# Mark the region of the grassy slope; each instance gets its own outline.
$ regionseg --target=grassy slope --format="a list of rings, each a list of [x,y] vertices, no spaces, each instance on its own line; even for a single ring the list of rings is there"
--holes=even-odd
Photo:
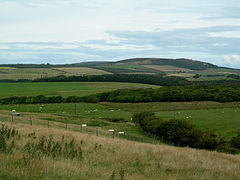
[[[42,83],[0,83],[0,97],[19,96],[29,96],[44,95],[51,96],[55,95],[70,96],[74,95],[79,96],[84,96],[113,90],[127,88],[143,88],[158,87],[160,86],[142,84],[136,83],[129,83],[107,82],[74,82],[46,82]]]
[[[11,127],[15,127],[19,130],[22,137],[19,141],[19,148],[28,141],[34,141],[28,137],[29,133],[35,132],[37,137],[53,135],[54,139],[60,140],[63,135],[69,140],[73,138],[78,142],[82,141],[81,145],[83,156],[82,160],[73,159],[73,160],[61,158],[61,157],[53,159],[50,157],[41,156],[38,160],[38,158],[29,159],[26,164],[26,157],[20,149],[16,149],[12,154],[6,154],[0,153],[1,162],[0,167],[0,179],[84,179],[88,180],[93,179],[110,179],[114,171],[116,175],[115,179],[120,179],[119,172],[123,172],[124,179],[133,179],[137,180],[146,179],[176,179],[180,180],[215,179],[224,180],[239,179],[240,173],[240,156],[236,155],[230,155],[200,150],[196,150],[188,148],[179,148],[162,145],[156,145],[146,144],[117,139],[112,139],[105,137],[98,137],[87,134],[61,130],[52,128],[46,128],[39,126],[32,126],[20,124],[16,124],[4,123]],[[97,143],[98,148],[95,148]],[[101,148],[98,147],[101,143]]]

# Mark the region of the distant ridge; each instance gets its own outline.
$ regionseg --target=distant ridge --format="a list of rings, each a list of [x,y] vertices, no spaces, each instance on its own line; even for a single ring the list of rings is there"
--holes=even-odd
[[[50,63],[44,64],[0,64],[0,66],[5,67],[27,68],[41,68],[41,67],[45,68],[60,67],[70,67],[89,66],[93,66],[111,64],[127,64],[148,65],[167,65],[194,70],[203,70],[209,68],[218,68],[218,66],[210,63],[203,62],[196,60],[181,58],[176,59],[164,58],[131,58],[133,59],[128,59],[116,61],[93,61],[76,63],[68,64],[48,64]]]
[[[132,59],[128,59],[120,61],[117,62],[120,63],[134,64],[145,65],[168,65],[177,67],[190,69],[193,70],[204,70],[208,68],[217,68],[219,67],[210,63],[203,62],[196,60],[181,58],[177,59],[161,58],[134,58]]]
[[[43,64],[4,64],[0,65],[0,80],[25,79],[33,79],[45,77],[70,76],[84,76],[91,75],[114,74],[123,74],[132,75],[136,74],[147,75],[152,75],[173,76],[178,77],[185,78],[190,81],[216,81],[220,82],[221,80],[226,81],[231,81],[240,79],[240,69],[228,68],[224,67],[220,67],[211,63],[191,59],[181,58],[174,59],[170,58],[133,58],[129,59],[115,61],[92,61],[82,62],[70,64],[51,64],[47,63]]]

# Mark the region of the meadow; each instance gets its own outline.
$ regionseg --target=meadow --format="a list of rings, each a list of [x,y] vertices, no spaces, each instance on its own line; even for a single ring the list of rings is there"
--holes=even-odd
[[[38,82],[34,83],[32,82],[27,82],[25,83],[0,83],[0,96],[1,98],[13,96],[35,96],[39,95],[52,96],[65,96],[63,97],[72,96],[84,96],[103,92],[112,91],[117,89],[132,88],[156,88],[160,86],[142,84],[138,83],[129,83],[107,82],[40,82],[42,83]]]
[[[141,143],[120,139],[114,139],[107,137],[91,135],[90,134],[68,131],[61,129],[44,127],[37,125],[32,126],[24,124],[2,122],[0,123],[9,126],[1,132],[10,132],[3,135],[6,139],[6,146],[1,146],[0,155],[1,162],[0,167],[0,179],[19,179],[23,180],[28,179],[78,179],[89,180],[93,179],[128,180],[168,179],[173,180],[199,180],[203,179],[230,180],[235,180],[239,179],[240,165],[240,157],[237,155],[233,155],[188,148],[173,147],[165,145],[154,145],[146,143]],[[7,153],[6,149],[11,150]]]

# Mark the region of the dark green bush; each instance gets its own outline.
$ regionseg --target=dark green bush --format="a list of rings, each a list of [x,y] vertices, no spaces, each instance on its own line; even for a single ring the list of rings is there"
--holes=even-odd
[[[108,121],[118,123],[126,122],[127,121],[123,118],[104,118]]]
[[[140,113],[135,113],[133,116],[133,122],[139,125],[143,131],[144,131],[157,136],[161,139],[168,143],[181,146],[187,146],[195,148],[211,150],[215,150],[218,147],[226,144],[225,140],[212,133],[208,131],[204,131],[197,129],[194,125],[189,122],[185,120],[181,120],[173,119],[167,121],[163,121],[158,117],[153,114],[155,113],[149,112],[142,112]],[[231,150],[234,151],[234,149]]]
[[[232,147],[240,150],[240,133],[237,133],[239,134],[235,137],[232,137],[230,141],[230,146]]]

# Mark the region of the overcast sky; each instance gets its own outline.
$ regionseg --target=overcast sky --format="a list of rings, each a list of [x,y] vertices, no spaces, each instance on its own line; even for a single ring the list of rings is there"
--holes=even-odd
[[[180,58],[188,58],[200,60],[223,66],[240,68],[240,0],[145,0],[0,0],[0,63],[73,63],[85,61],[106,61],[119,60],[136,57],[157,57]]]

